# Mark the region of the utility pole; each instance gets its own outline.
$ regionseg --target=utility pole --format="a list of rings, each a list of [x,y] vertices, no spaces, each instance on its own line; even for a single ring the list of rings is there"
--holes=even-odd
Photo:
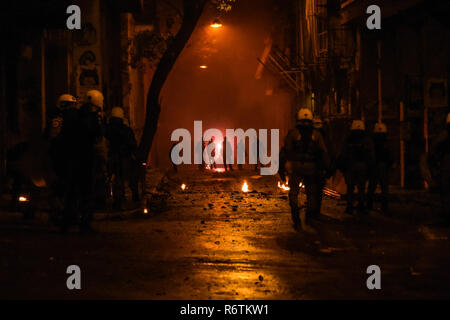
[[[404,138],[405,140],[404,134],[405,136],[404,127],[404,101],[400,102],[400,129],[401,127],[400,134],[400,172],[401,188],[405,188],[405,143]]]
[[[6,147],[7,139],[6,137],[7,133],[6,110],[6,49],[4,45],[1,50],[1,59],[0,63],[1,73],[1,78],[0,80],[1,86],[0,117],[0,177],[3,178],[6,174]]]
[[[381,69],[381,40],[378,40],[377,43],[378,59],[377,63],[378,83],[378,123],[382,123],[382,88]]]
[[[44,28],[41,38],[41,131],[44,132],[46,125],[46,82],[45,84],[46,78],[45,73],[46,69],[45,60],[45,47],[46,43],[45,40],[46,36],[46,32]]]

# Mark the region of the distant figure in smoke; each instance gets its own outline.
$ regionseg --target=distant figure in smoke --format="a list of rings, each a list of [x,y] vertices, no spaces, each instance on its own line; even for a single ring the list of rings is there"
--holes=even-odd
[[[225,171],[233,171],[232,164],[232,154],[233,156],[231,145],[226,136],[223,141],[222,148],[223,161],[224,165]]]
[[[215,137],[211,137],[211,139],[208,144],[207,150],[211,152],[209,154],[212,156],[210,157],[212,158],[208,159],[210,167],[210,169],[214,169],[217,168],[217,164],[215,162],[215,154],[216,150]]]
[[[373,199],[376,188],[379,183],[382,192],[381,196],[382,210],[383,214],[388,214],[388,173],[393,162],[392,153],[387,145],[387,126],[383,123],[377,123],[375,126],[373,136],[373,140],[375,155],[375,167],[370,170],[369,184],[367,196],[367,209],[371,210],[373,206]]]
[[[314,129],[312,112],[308,109],[302,107],[297,114],[297,123],[295,128],[289,131],[286,137],[280,162],[285,163],[284,171],[280,170],[280,177],[284,179],[287,174],[289,177],[289,200],[294,227],[297,231],[301,226],[304,231],[310,232],[314,230],[309,225],[311,219],[315,219],[319,218],[320,212],[320,196],[322,185],[322,173],[329,170],[330,161],[327,149],[322,136],[318,130]],[[299,187],[300,181],[304,184],[307,198],[306,203],[306,212],[303,221],[299,218],[299,206],[298,201]]]
[[[206,147],[207,147],[207,142],[205,141],[200,141],[197,146],[198,146],[202,153],[197,156],[201,159],[201,163],[198,168],[202,171],[205,170],[206,166],[206,163],[204,155]]]
[[[439,181],[441,202],[441,212],[446,222],[450,222],[450,216],[448,212],[448,206],[450,202],[450,112],[446,118],[446,126],[444,130],[439,134],[436,140],[433,144],[431,150],[431,164],[437,167],[440,173],[439,177]]]
[[[361,120],[355,120],[352,122],[350,134],[344,146],[344,148],[338,160],[338,167],[343,172],[347,186],[347,204],[346,213],[353,214],[354,188],[358,187],[358,213],[362,214],[366,214],[365,199],[365,189],[366,183],[369,177],[369,171],[373,169],[375,165],[374,152],[373,146],[365,131],[365,123]]]
[[[243,169],[243,165],[238,162],[244,163],[247,155],[247,152],[245,146],[245,137],[244,139],[240,139],[237,145],[237,156],[238,166],[238,170],[242,170]]]
[[[264,153],[265,149],[264,146],[258,138],[256,138],[256,140],[253,146],[252,151],[253,149],[253,154],[256,160],[256,163],[254,169],[255,172],[259,172],[260,166],[259,159],[259,155],[263,153]]]
[[[108,157],[108,170],[110,179],[112,179],[113,203],[113,208],[117,210],[124,210],[123,206],[126,199],[125,192],[125,181],[128,181],[132,193],[133,201],[139,202],[138,181],[135,176],[135,168],[137,164],[136,160],[137,144],[133,130],[124,123],[125,116],[124,111],[121,107],[114,107],[111,112],[111,116],[108,124],[106,128],[106,136],[110,145]]]

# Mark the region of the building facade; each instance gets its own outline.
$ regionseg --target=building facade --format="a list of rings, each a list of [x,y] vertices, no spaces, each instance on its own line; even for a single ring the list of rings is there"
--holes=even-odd
[[[272,50],[271,55],[281,57],[282,51],[286,62],[279,72],[292,74],[292,80],[296,82],[297,107],[306,106],[328,121],[331,138],[335,145],[342,145],[351,119],[365,119],[369,132],[377,121],[384,121],[389,129],[389,143],[394,151],[395,163],[391,182],[413,187],[423,187],[423,180],[420,173],[420,161],[428,151],[435,136],[444,127],[446,114],[449,110],[448,85],[450,70],[450,38],[449,23],[450,3],[443,1],[427,1],[413,0],[409,1],[323,0],[295,0],[290,2],[290,11],[296,13],[288,16],[292,41],[283,48]],[[366,23],[369,16],[366,9],[371,5],[378,5],[381,10],[381,29],[370,30]]]

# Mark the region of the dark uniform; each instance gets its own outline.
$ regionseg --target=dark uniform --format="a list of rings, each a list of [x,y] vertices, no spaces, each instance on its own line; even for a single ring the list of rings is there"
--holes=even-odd
[[[210,169],[214,169],[217,168],[217,165],[215,161],[215,157],[216,145],[213,138],[212,137],[208,144],[208,149],[206,150],[210,151],[211,156],[212,157],[208,159],[209,163],[209,165]]]
[[[63,115],[63,111],[58,108],[53,111],[53,112],[49,113],[44,134],[44,138],[50,141],[57,137],[60,133],[62,128]]]
[[[344,149],[339,159],[339,169],[343,172],[347,186],[347,207],[346,212],[352,215],[353,211],[354,189],[358,187],[358,213],[365,213],[365,186],[369,176],[369,172],[374,166],[374,153],[372,143],[363,130],[352,130],[345,144]]]
[[[139,201],[138,186],[138,180],[134,175],[134,171],[136,164],[136,159],[137,143],[132,129],[123,123],[122,118],[111,117],[108,125],[106,129],[106,137],[109,142],[109,149],[108,160],[109,176],[112,177],[112,183],[114,203],[114,207],[120,209],[126,199],[125,194],[125,181],[128,179],[134,202]]]
[[[233,170],[231,162],[232,162],[232,152],[231,145],[226,136],[223,141],[222,148],[223,161],[224,165],[225,171],[229,170],[231,171]],[[230,150],[230,154],[226,153],[229,151],[227,150]]]
[[[321,120],[320,125],[314,127],[321,133],[322,136],[329,155],[330,161],[330,165],[329,170],[325,173],[327,174],[322,175],[321,188],[319,205],[321,206],[322,201],[323,197],[323,191],[325,187],[327,179],[332,176],[335,170],[335,155],[333,146],[330,141],[329,136],[323,125],[323,123]]]
[[[450,221],[448,206],[450,203],[450,124],[447,124],[446,128],[440,133],[436,140],[431,149],[431,163],[439,169],[439,182],[441,201],[441,211],[445,218],[445,219]]]
[[[289,184],[290,188],[289,195],[289,201],[291,208],[291,213],[295,228],[298,228],[300,224],[298,199],[299,187],[300,181],[305,185],[306,193],[306,209],[305,224],[308,224],[310,219],[320,216],[320,199],[322,175],[329,169],[330,161],[328,152],[322,136],[319,131],[313,128],[312,122],[306,122],[301,125],[297,125],[294,129],[290,130],[286,137],[280,160],[281,163],[286,162],[285,167],[285,172],[289,177]]]
[[[373,138],[373,143],[375,154],[375,166],[370,171],[369,184],[368,188],[367,201],[367,207],[370,211],[373,206],[373,199],[376,188],[379,183],[382,192],[381,197],[382,209],[383,213],[388,214],[388,174],[389,170],[392,165],[393,161],[391,150],[387,147],[386,142],[387,138],[385,133],[374,133]]]
[[[198,168],[200,169],[198,170],[204,171],[206,167],[205,157],[204,156],[205,150],[207,146],[207,141],[203,141],[203,140],[199,142],[198,143],[200,146],[199,150],[201,147],[201,153],[202,154],[198,155],[201,160],[201,163]]]
[[[102,137],[102,131],[96,107],[90,104],[86,104],[79,110],[73,108],[65,111],[63,117],[63,123],[58,143],[58,152],[61,163],[57,169],[63,187],[64,197],[64,208],[62,226],[62,232],[67,231],[70,226],[79,215],[80,218],[80,229],[82,233],[91,230],[90,224],[94,208],[95,195],[94,192],[95,188],[96,152],[96,145]]]

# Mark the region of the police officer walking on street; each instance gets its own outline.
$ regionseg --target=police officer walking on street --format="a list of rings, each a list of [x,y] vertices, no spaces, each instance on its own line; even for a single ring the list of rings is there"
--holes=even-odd
[[[289,178],[289,200],[294,228],[298,231],[301,227],[304,231],[311,232],[315,231],[309,225],[311,219],[319,218],[320,212],[320,195],[322,187],[322,177],[324,172],[328,172],[330,164],[329,154],[322,136],[318,130],[314,129],[312,112],[309,109],[303,108],[297,112],[297,123],[294,129],[290,130],[285,139],[281,160],[286,165],[281,164],[285,169],[282,175],[286,174]],[[305,185],[306,197],[306,210],[304,219],[300,219],[299,214],[299,207],[298,200],[299,188],[300,181]]]
[[[355,120],[352,122],[350,134],[344,146],[343,152],[339,158],[338,163],[339,169],[343,172],[347,186],[347,204],[346,213],[351,214],[353,213],[354,188],[358,187],[358,213],[362,214],[366,214],[365,199],[365,186],[369,176],[369,171],[373,169],[374,165],[374,153],[372,143],[366,134],[364,121],[360,120]]]
[[[75,108],[71,108],[65,111],[63,118],[63,122],[60,137],[60,147],[59,151],[63,158],[63,174],[62,179],[64,186],[64,205],[63,220],[61,226],[61,230],[63,233],[67,232],[71,224],[79,217],[80,229],[81,234],[95,231],[91,228],[91,222],[94,209],[95,193],[95,180],[97,168],[96,164],[96,160],[98,153],[97,146],[102,137],[102,126],[99,114],[103,105],[103,96],[98,90],[92,90],[87,93],[85,103],[79,110]]]
[[[376,188],[379,183],[382,192],[381,196],[382,212],[385,214],[389,214],[388,209],[388,173],[393,162],[391,150],[387,146],[387,126],[383,123],[377,123],[374,128],[373,138],[373,142],[375,154],[375,167],[370,170],[369,183],[367,198],[367,209],[372,211],[373,205],[373,199]]]
[[[439,170],[439,182],[441,202],[441,213],[448,224],[450,221],[450,216],[448,212],[448,206],[450,202],[450,112],[446,118],[446,126],[444,130],[439,134],[436,140],[433,144],[431,150],[431,163],[436,166]]]
[[[124,110],[120,107],[114,107],[111,112],[111,116],[106,129],[106,137],[109,142],[108,167],[109,175],[112,179],[113,201],[113,208],[117,210],[123,210],[124,201],[126,200],[125,193],[125,181],[128,180],[134,202],[139,201],[138,186],[138,182],[133,175],[136,164],[137,143],[132,129],[124,123]]]
[[[95,131],[95,139],[93,148],[94,154],[94,205],[96,209],[103,209],[106,207],[106,203],[109,193],[107,179],[107,164],[108,148],[105,136],[105,130],[106,122],[104,116],[104,96],[99,90],[89,90],[86,95],[86,103],[79,109],[84,120],[84,124],[88,126],[88,130]]]
[[[323,120],[319,117],[314,117],[313,120],[313,124],[315,129],[319,131],[322,136],[329,155],[330,161],[330,165],[329,169],[326,173],[322,175],[321,186],[321,191],[319,195],[319,206],[321,206],[323,197],[323,191],[325,187],[327,178],[329,178],[332,174],[334,170],[334,154],[332,146],[328,136],[326,133]]]
[[[225,137],[222,144],[222,154],[225,171],[233,171],[232,164],[231,165],[232,159],[232,151],[230,142],[229,142],[227,137]]]

